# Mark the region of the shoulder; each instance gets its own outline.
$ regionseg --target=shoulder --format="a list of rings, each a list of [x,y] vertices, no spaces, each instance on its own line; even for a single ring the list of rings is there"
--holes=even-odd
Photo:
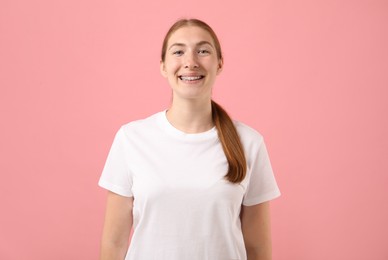
[[[255,157],[260,151],[264,143],[264,138],[262,134],[255,129],[239,121],[234,120],[234,124],[236,128],[238,134],[246,155],[249,162],[251,156]]]
[[[121,131],[126,135],[138,133],[142,133],[155,129],[162,112],[158,112],[145,118],[136,120],[126,123],[121,126],[119,131]]]
[[[234,124],[242,142],[259,142],[259,143],[263,141],[263,137],[262,134],[255,129],[247,125],[246,124],[236,120],[233,120]]]

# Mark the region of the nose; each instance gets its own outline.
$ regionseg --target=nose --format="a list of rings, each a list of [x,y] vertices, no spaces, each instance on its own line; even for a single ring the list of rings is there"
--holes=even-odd
[[[187,52],[185,56],[184,64],[184,68],[191,69],[197,68],[199,67],[197,58],[194,52]]]

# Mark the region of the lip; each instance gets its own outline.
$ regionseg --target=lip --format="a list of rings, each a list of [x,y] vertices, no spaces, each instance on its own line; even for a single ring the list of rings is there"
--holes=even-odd
[[[201,81],[205,78],[205,76],[196,74],[197,75],[190,74],[192,75],[183,74],[185,75],[182,75],[178,76],[178,79],[186,84],[195,84]]]
[[[177,76],[180,77],[195,77],[200,76],[204,77],[204,75],[199,73],[184,73],[186,74],[181,74]]]
[[[178,77],[181,81],[182,80],[184,79],[181,78],[189,78],[198,77],[200,78],[192,81],[195,81],[200,80],[206,77],[202,74],[198,73],[185,73],[183,74],[178,75]],[[188,81],[190,80],[185,80],[183,81]]]

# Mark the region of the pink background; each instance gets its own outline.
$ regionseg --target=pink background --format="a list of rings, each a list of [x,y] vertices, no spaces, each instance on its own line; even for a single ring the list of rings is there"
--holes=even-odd
[[[223,45],[225,67],[216,84],[214,98],[226,108],[232,116],[256,128],[265,136],[282,197],[272,202],[272,216],[274,260],[381,260],[388,259],[388,151],[388,2],[375,0],[341,1],[337,0],[249,1],[122,1],[82,0],[54,1],[0,0],[0,111],[1,115],[0,156],[0,260],[97,259],[102,226],[106,192],[96,185],[115,133],[120,125],[165,109],[170,103],[170,88],[159,73],[159,53],[163,36],[170,25],[179,17],[197,17],[206,21],[217,31]]]

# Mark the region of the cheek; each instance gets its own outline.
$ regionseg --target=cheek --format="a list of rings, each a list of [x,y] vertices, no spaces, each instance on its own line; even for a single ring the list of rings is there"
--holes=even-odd
[[[168,62],[167,60],[165,64],[166,68],[166,71],[169,73],[174,73],[178,68],[179,70],[179,62],[175,60],[168,60]]]
[[[217,70],[219,66],[219,63],[217,59],[212,57],[213,58],[208,57],[208,59],[204,59],[203,61],[203,65],[209,70]]]

